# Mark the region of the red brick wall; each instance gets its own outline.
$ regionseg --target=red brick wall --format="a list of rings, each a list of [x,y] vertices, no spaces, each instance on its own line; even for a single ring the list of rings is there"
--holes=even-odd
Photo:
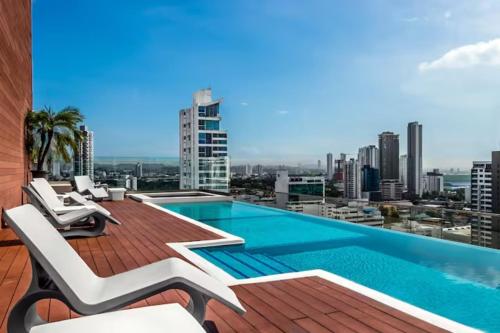
[[[31,0],[0,0],[0,208],[7,209],[21,204],[23,200],[21,185],[25,184],[28,174],[28,165],[24,148],[24,118],[26,113],[32,106],[32,85],[31,10]]]

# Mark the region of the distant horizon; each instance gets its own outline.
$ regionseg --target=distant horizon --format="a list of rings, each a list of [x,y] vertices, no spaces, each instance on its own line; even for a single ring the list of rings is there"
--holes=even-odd
[[[159,155],[143,156],[131,156],[109,155],[95,155],[94,159],[95,163],[106,164],[117,162],[123,163],[148,162],[168,162],[168,164],[179,162],[179,156],[163,156]],[[236,159],[238,160],[231,160],[231,166],[244,166],[248,164],[253,165],[274,166],[276,167],[282,165],[289,167],[300,167],[315,169],[317,165],[317,160],[313,161],[294,162],[270,161],[244,160]],[[445,167],[423,167],[424,170],[440,169],[441,170],[459,169],[461,171],[470,170],[472,167],[472,160],[470,167],[465,167],[463,168],[455,166]],[[325,160],[321,160],[321,170],[326,169],[326,153],[325,155]]]
[[[222,128],[228,131],[228,150],[235,163],[291,164],[325,162],[327,152],[356,154],[359,147],[378,143],[377,135],[385,130],[400,134],[400,153],[406,152],[406,125],[413,120],[423,124],[423,168],[470,168],[474,160],[489,159],[491,151],[500,149],[500,6],[498,1],[445,0],[431,3],[412,0],[401,2],[378,0],[363,3],[321,0],[310,3],[296,0],[191,2],[187,1],[84,1],[33,1],[33,107],[38,109],[46,105],[56,110],[69,105],[78,107],[86,117],[85,123],[95,134],[95,154],[101,156],[177,156],[179,151],[178,110],[191,106],[192,94],[198,89],[212,87],[214,98],[224,98],[221,108]]]

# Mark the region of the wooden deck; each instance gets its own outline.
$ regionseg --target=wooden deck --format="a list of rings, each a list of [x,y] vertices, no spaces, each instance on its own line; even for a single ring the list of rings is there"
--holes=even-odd
[[[244,316],[240,316],[215,301],[211,301],[209,305],[207,329],[213,332],[399,332],[446,332],[441,329],[345,288],[320,278],[312,277],[244,285],[232,287],[248,311]],[[220,238],[219,236],[150,207],[130,200],[119,202],[108,202],[102,203],[124,224],[120,226],[108,226],[107,235],[95,238],[71,240],[71,244],[95,273],[101,276],[107,276],[125,271],[163,259],[179,255],[164,243],[178,241],[189,241]],[[6,323],[9,309],[25,291],[30,281],[30,268],[28,254],[24,246],[20,245],[10,229],[0,230],[0,333],[6,332]],[[54,300],[40,302],[38,308],[41,315],[52,322],[77,316],[63,304]],[[179,291],[169,291],[149,298],[134,305],[143,306],[173,302],[186,303],[186,295]]]

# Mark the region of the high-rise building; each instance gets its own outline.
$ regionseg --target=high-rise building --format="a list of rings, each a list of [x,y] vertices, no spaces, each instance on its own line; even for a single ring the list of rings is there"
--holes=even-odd
[[[491,174],[492,196],[492,212],[500,215],[500,151],[493,151],[492,153]]]
[[[333,159],[333,155],[332,153],[328,153],[327,156],[327,178],[328,180],[332,180],[334,175]]]
[[[344,180],[344,167],[346,160],[346,154],[342,153],[341,153],[339,159],[335,159],[334,174],[334,180],[338,182],[343,182]]]
[[[318,160],[317,163],[317,169],[321,170],[321,160]]]
[[[444,192],[444,178],[443,174],[439,172],[439,169],[435,169],[431,172],[427,172],[423,179],[423,193],[435,194],[439,194],[443,192]]]
[[[412,196],[422,196],[422,175],[423,177],[422,168],[422,125],[417,122],[412,122],[408,124],[407,135],[407,183],[408,193]]]
[[[492,164],[491,168],[492,188],[492,212],[495,214],[500,214],[500,151],[492,151]],[[493,215],[491,218],[491,224],[489,229],[490,233],[490,242],[489,246],[495,248],[500,249],[500,215]]]
[[[93,136],[93,132],[88,129],[87,126],[80,126],[80,130],[82,137],[81,141],[79,142],[77,151],[75,152],[74,161],[74,175],[77,176],[88,175],[92,179],[94,179],[94,153]]]
[[[358,155],[358,164],[359,162],[361,168],[366,165],[370,166],[371,168],[378,169],[380,168],[379,161],[379,149],[374,145],[371,145],[359,148]]]
[[[473,166],[471,170],[471,206],[472,210],[477,211],[488,212],[492,212],[492,186],[491,161],[474,161]]]
[[[197,91],[193,95],[193,103],[191,107],[186,109],[182,109],[179,113],[180,135],[180,189],[204,189],[225,192],[229,192],[229,181],[230,163],[227,150],[227,132],[221,129],[220,125],[221,119],[219,110],[223,99],[212,100],[212,92],[210,88]]]
[[[361,170],[357,161],[353,157],[349,160],[345,161],[344,168],[344,197],[351,199],[357,199],[361,198]]]
[[[402,185],[403,185],[403,189],[406,190],[408,182],[407,181],[407,155],[401,155],[399,161],[399,171],[400,169],[399,176],[400,176],[399,179]]]
[[[399,135],[395,134],[392,132],[384,132],[379,135],[379,150],[380,156],[379,160],[380,166],[380,176],[382,180],[388,179],[395,180],[399,181]]]
[[[484,213],[492,213],[492,161],[474,161],[471,171],[471,210]],[[491,217],[484,215],[479,215],[471,219],[471,243],[477,245],[486,246],[490,246],[491,242]]]
[[[142,178],[143,176],[143,164],[140,162],[139,161],[136,165],[135,170],[135,176],[138,178]]]

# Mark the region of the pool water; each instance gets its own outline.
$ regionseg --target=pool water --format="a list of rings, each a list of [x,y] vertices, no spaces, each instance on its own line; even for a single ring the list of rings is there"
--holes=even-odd
[[[244,245],[203,248],[193,250],[198,254],[237,278],[246,278],[313,269],[323,269],[419,307],[469,326],[489,332],[500,332],[500,251],[380,229],[313,216],[299,214],[271,208],[236,202],[218,202],[214,203],[195,203],[167,204],[162,207],[246,239]]]

